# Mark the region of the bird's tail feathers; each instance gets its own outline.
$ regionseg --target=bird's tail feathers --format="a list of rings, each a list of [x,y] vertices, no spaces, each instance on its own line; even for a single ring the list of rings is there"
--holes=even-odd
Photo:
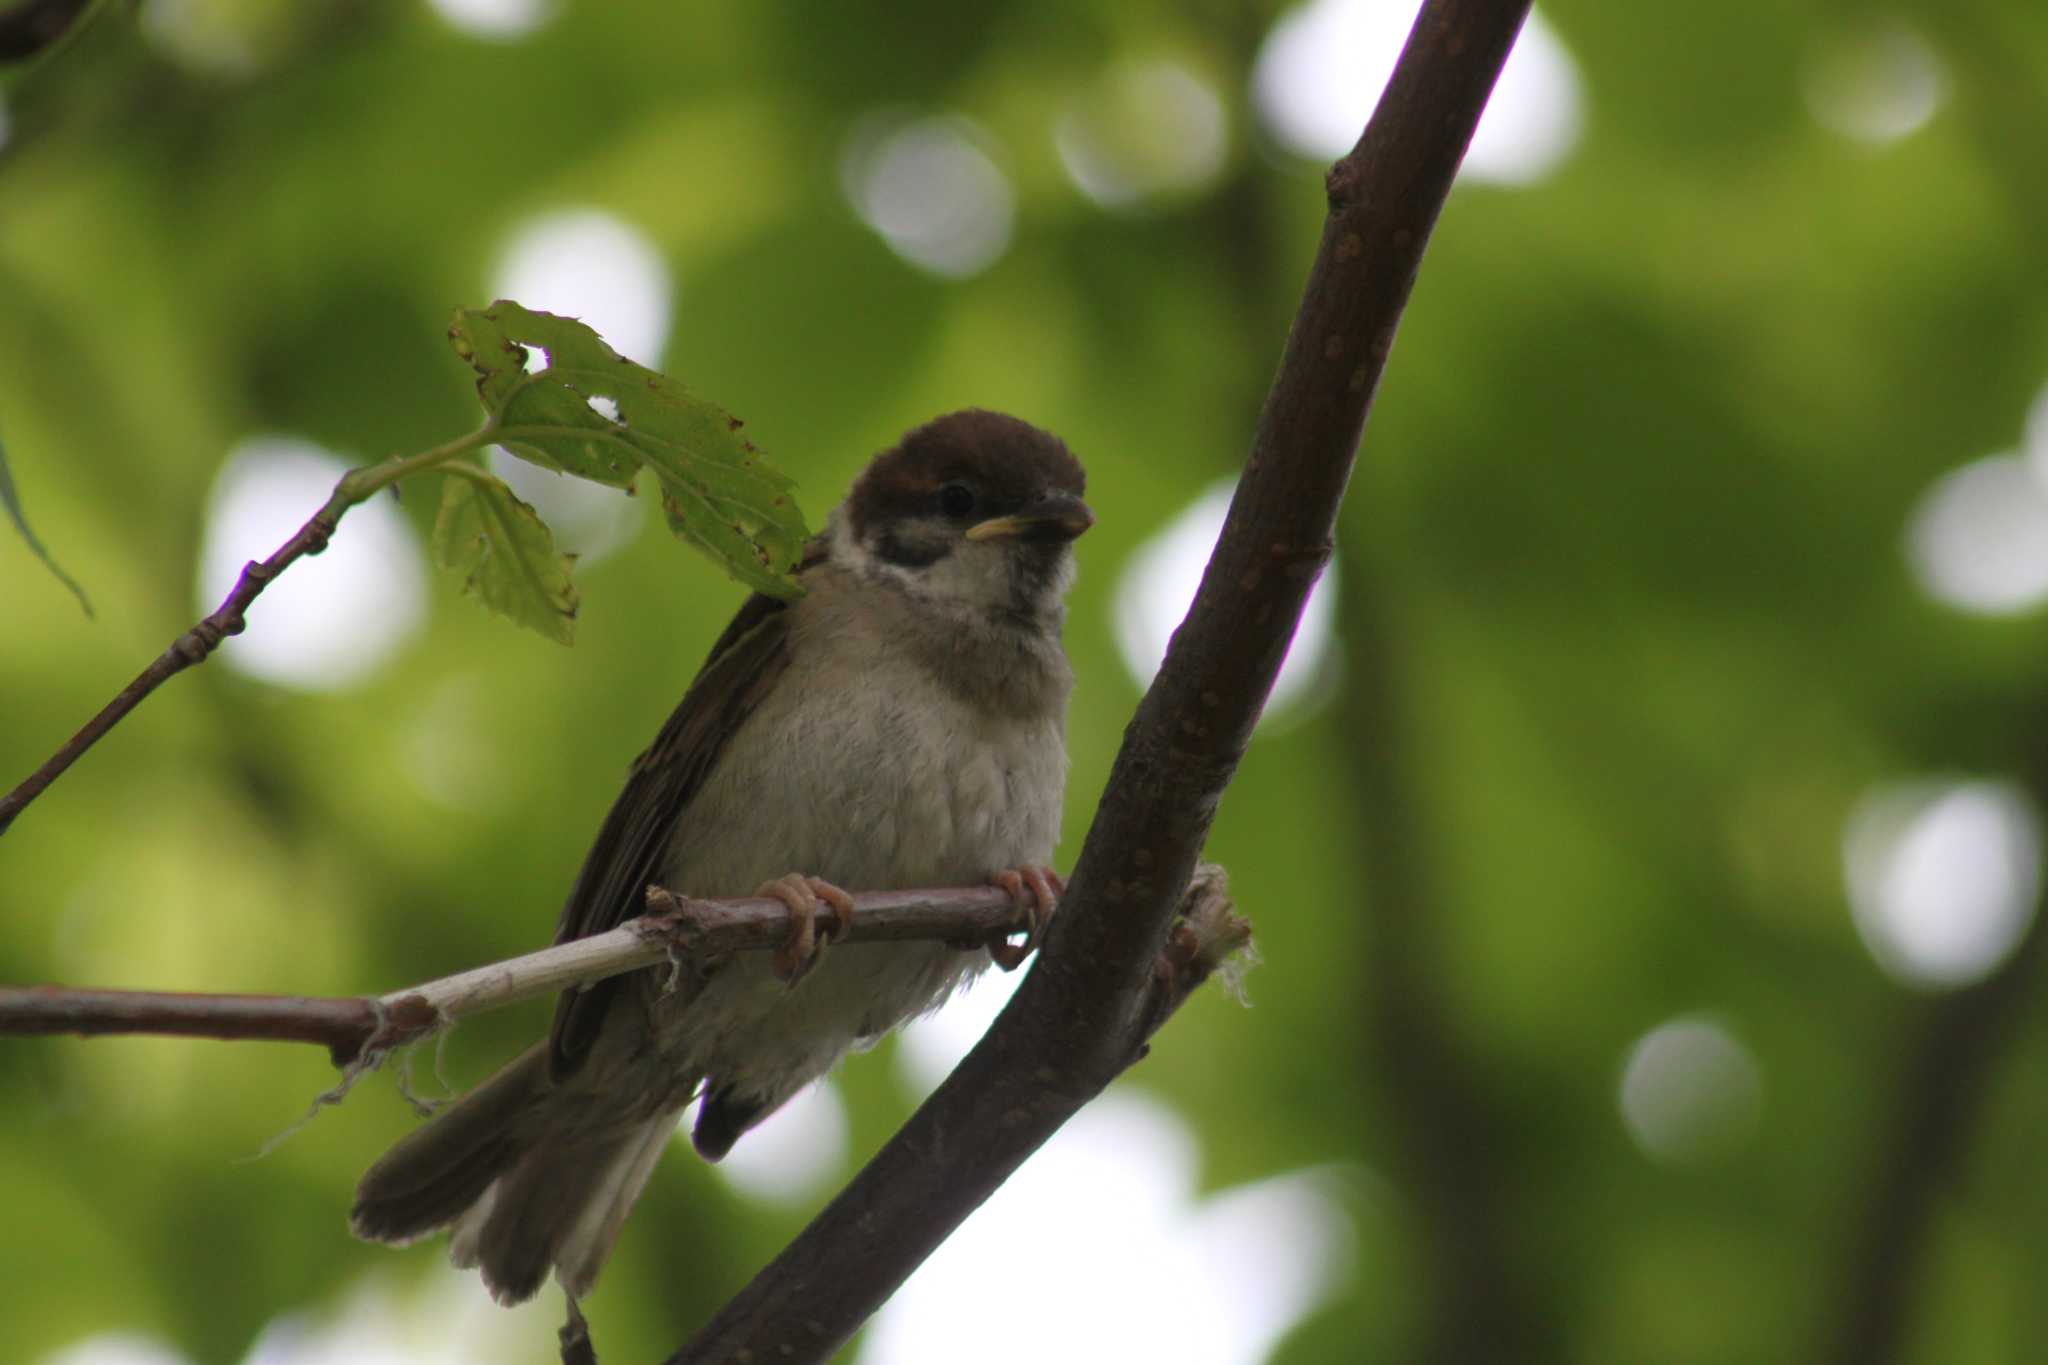
[[[450,1256],[458,1266],[480,1268],[485,1285],[499,1302],[514,1304],[534,1294],[552,1266],[568,1295],[580,1299],[590,1291],[628,1214],[676,1127],[677,1115],[671,1111],[601,1140],[540,1143],[455,1224]]]
[[[524,1154],[529,1118],[541,1101],[545,1088],[545,1050],[536,1046],[520,1056],[459,1101],[401,1140],[363,1176],[350,1217],[356,1237],[402,1246],[451,1223],[484,1196],[491,1184]]]
[[[572,1298],[587,1294],[676,1124],[676,1111],[595,1136],[548,1118],[553,1105],[569,1100],[549,1087],[545,1046],[524,1053],[479,1088],[400,1142],[363,1177],[350,1221],[356,1236],[401,1245],[449,1225],[451,1258],[458,1267],[478,1267],[492,1295],[508,1305],[533,1296],[552,1267]]]

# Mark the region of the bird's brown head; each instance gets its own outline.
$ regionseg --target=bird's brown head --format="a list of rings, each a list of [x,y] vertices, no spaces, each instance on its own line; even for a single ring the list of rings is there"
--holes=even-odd
[[[925,595],[998,610],[1030,613],[1058,605],[1073,577],[1070,543],[1094,523],[1083,497],[1086,474],[1061,439],[1014,417],[973,408],[941,417],[907,433],[895,447],[878,455],[856,481],[841,512],[846,549],[871,573],[891,578]]]

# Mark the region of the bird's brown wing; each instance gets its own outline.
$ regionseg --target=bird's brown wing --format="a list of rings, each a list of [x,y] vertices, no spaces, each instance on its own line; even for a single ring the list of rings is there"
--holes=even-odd
[[[557,927],[557,944],[606,931],[643,913],[646,887],[662,880],[666,855],[689,804],[717,763],[726,743],[788,666],[789,615],[785,601],[756,593],[745,602],[716,643],[699,674],[650,747],[637,758],[584,863]],[[559,999],[549,1045],[549,1075],[557,1082],[574,1073],[590,1049],[623,976],[565,992]],[[798,572],[823,560],[822,545],[814,542]]]

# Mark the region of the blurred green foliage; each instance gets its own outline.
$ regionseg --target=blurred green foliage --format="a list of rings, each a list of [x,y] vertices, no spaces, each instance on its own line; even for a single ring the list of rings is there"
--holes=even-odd
[[[1207,1188],[1316,1164],[1355,1172],[1357,1247],[1342,1293],[1279,1348],[1283,1362],[1448,1358],[1736,1361],[1814,1357],[1849,1332],[1871,1239],[1906,1238],[1896,1358],[1944,1364],[2017,1360],[2048,1337],[2047,1020],[2032,990],[1961,1053],[1982,1067],[1941,1162],[1896,1164],[1924,1052],[1955,1003],[1895,984],[1859,942],[1842,879],[1843,826],[1873,783],[1957,774],[2047,783],[2042,616],[1974,617],[1929,600],[1901,552],[1909,517],[1937,477],[2018,442],[2048,362],[2048,10],[2032,0],[1622,6],[1567,0],[1543,8],[1583,80],[1584,134],[1554,174],[1523,188],[1462,184],[1441,221],[1370,424],[1342,523],[1338,659],[1315,707],[1261,733],[1211,839],[1262,946],[1248,1013],[1207,992],[1122,1083],[1167,1099],[1198,1131]],[[1113,589],[1139,542],[1242,459],[1319,228],[1319,176],[1262,134],[1246,82],[1273,5],[568,3],[527,37],[480,41],[415,3],[103,5],[84,33],[0,85],[0,433],[29,522],[98,608],[91,621],[22,540],[0,527],[0,782],[16,781],[204,610],[192,586],[210,483],[232,446],[262,432],[311,438],[353,463],[421,449],[475,425],[469,377],[443,341],[451,308],[491,297],[508,235],[537,212],[596,207],[644,232],[673,276],[674,328],[653,365],[741,414],[818,521],[866,458],[916,421],[968,403],[1009,409],[1060,431],[1087,463],[1096,513],[1072,614],[1070,864],[1139,689],[1115,648]],[[741,592],[663,535],[578,568],[583,603],[572,651],[486,618],[436,577],[430,625],[359,686],[286,692],[214,663],[173,680],[0,840],[0,980],[340,994],[382,990],[539,945],[627,762],[659,726]],[[242,1162],[332,1080],[316,1050],[145,1040],[0,1042],[0,1280],[9,1290],[0,1354],[27,1361],[98,1331],[149,1332],[205,1363],[237,1361],[277,1314],[336,1312],[367,1273],[402,1282],[438,1261],[353,1243],[342,1222],[355,1176],[411,1120],[379,1079],[257,1164]],[[800,1225],[806,1210],[752,1205],[680,1153],[660,1170],[592,1307],[607,1360],[651,1359],[680,1341]],[[907,264],[847,204],[842,153],[878,110],[969,117],[1016,196],[1008,251],[963,280]],[[1214,86],[1230,130],[1218,175],[1117,211],[1090,202],[1061,171],[1053,124],[1119,62],[1169,59]],[[1615,1103],[1623,1057],[1648,1029],[1706,1011],[1753,1055],[1763,1086],[1755,1131],[1704,1162],[1657,1163],[1632,1141]],[[1868,145],[1822,126],[1803,93],[1831,43],[1897,16],[1941,61],[1946,97],[1923,129]],[[857,1161],[915,1102],[882,1060],[846,1070]],[[464,1028],[448,1063],[466,1081],[544,1027],[541,1009]],[[1900,1179],[1925,1183],[1924,1220],[1876,1219]],[[425,542],[436,500],[407,493],[402,511]]]

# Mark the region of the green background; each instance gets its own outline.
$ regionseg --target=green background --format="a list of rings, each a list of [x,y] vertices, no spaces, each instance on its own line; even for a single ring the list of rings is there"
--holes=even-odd
[[[2032,0],[1628,6],[1561,0],[1543,11],[1579,70],[1584,132],[1564,162],[1531,186],[1461,185],[1439,225],[1374,411],[1341,523],[1337,640],[1315,701],[1261,732],[1224,803],[1210,844],[1259,934],[1249,1012],[1207,990],[1125,1080],[1193,1126],[1203,1190],[1320,1169],[1353,1235],[1332,1295],[1279,1345],[1277,1361],[1822,1359],[1867,1320],[1865,1265],[1902,1257],[1881,1341],[1911,1362],[2017,1361],[2048,1338],[2048,1043],[2033,936],[1991,988],[1944,996],[1888,978],[1856,935],[1841,867],[1844,825],[1881,783],[1962,776],[2048,788],[2041,616],[1971,616],[1929,598],[1902,550],[1915,505],[1945,472],[2017,445],[2048,364],[2048,10]],[[521,41],[478,41],[416,4],[193,0],[103,9],[80,37],[0,85],[0,437],[31,524],[94,599],[91,621],[12,533],[0,534],[0,781],[22,776],[190,622],[208,487],[238,440],[286,432],[359,461],[436,444],[475,424],[468,374],[442,339],[452,309],[488,300],[507,235],[537,213],[596,207],[644,232],[675,277],[674,327],[657,366],[744,417],[819,521],[865,459],[917,420],[973,402],[1056,428],[1088,464],[1094,509],[1067,640],[1077,668],[1065,863],[1071,863],[1139,690],[1114,641],[1118,574],[1142,541],[1241,460],[1319,229],[1320,168],[1272,146],[1247,89],[1274,6],[1217,4],[570,4]],[[427,626],[359,685],[288,691],[213,664],[169,683],[0,839],[0,980],[182,989],[373,993],[539,945],[605,805],[741,594],[653,526],[579,577],[584,605],[572,650],[486,616],[437,575]],[[401,1299],[441,1261],[352,1242],[342,1220],[355,1176],[409,1121],[382,1077],[256,1163],[245,1160],[333,1080],[317,1049],[139,1040],[0,1042],[0,1355],[28,1361],[107,1331],[152,1336],[197,1362],[237,1362],[278,1315],[359,1312],[366,1275]],[[592,1307],[605,1360],[654,1359],[721,1304],[817,1205],[757,1204],[678,1151],[663,1164]],[[947,280],[907,264],[848,207],[838,161],[852,129],[877,108],[974,119],[1017,195],[1010,249],[981,274]],[[1060,170],[1054,122],[1127,60],[1175,61],[1220,96],[1230,135],[1218,175],[1122,212],[1096,206]],[[1756,1121],[1678,1162],[1646,1155],[1616,1108],[1624,1057],[1648,1030],[1696,1013],[1720,1020],[1762,1078]],[[1870,146],[1823,127],[1802,91],[1825,53],[1889,15],[1909,22],[1946,71],[1946,98],[1924,129]],[[848,1064],[852,1163],[884,1140],[915,1100],[882,1056]],[[543,1028],[540,1006],[462,1029],[448,1066],[469,1079]],[[988,1320],[1061,1314],[1029,1267],[989,1267]],[[244,45],[230,70],[146,31],[166,14]],[[429,741],[470,774],[463,800],[437,796],[408,774]],[[550,1360],[552,1303],[515,1339]],[[424,482],[402,504],[423,535],[437,492]]]

